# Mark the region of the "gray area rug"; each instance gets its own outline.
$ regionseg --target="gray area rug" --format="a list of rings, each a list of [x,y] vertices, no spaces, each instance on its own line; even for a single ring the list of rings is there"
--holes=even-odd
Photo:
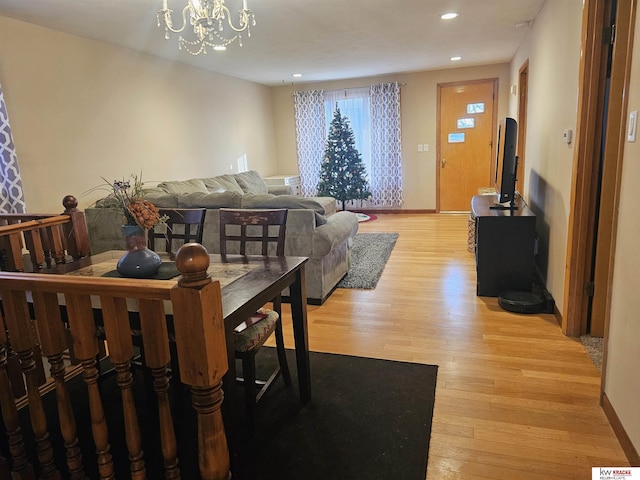
[[[355,236],[351,253],[351,267],[345,277],[338,283],[337,288],[371,289],[375,288],[386,263],[394,247],[399,234],[397,233],[360,233]]]

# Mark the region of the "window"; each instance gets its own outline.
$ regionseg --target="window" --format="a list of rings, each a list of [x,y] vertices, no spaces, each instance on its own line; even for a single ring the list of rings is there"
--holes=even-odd
[[[348,118],[350,126],[354,134],[356,148],[360,154],[367,173],[367,179],[371,181],[371,125],[370,110],[369,87],[363,88],[356,88],[345,90],[324,91],[325,125],[325,137],[327,137],[330,129],[330,124],[333,118],[336,108],[338,108],[343,116]]]
[[[395,207],[402,205],[402,164],[400,122],[400,91],[398,82],[359,88],[330,91],[319,90],[295,92],[294,99],[298,160],[303,195],[313,196],[317,192],[317,188],[326,139],[328,135],[330,124],[337,105],[342,115],[347,117],[355,138],[355,143],[367,171],[367,177],[372,195],[370,205]]]

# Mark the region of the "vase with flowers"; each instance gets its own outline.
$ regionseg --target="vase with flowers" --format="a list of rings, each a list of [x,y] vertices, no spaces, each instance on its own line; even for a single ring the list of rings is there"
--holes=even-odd
[[[102,206],[119,208],[123,214],[123,222],[122,226],[126,241],[127,252],[119,260],[116,268],[119,274],[125,277],[140,278],[149,278],[154,276],[160,268],[162,262],[157,253],[147,247],[147,231],[163,221],[155,204],[143,199],[144,194],[142,176],[131,175],[130,179],[116,180],[112,183],[106,182],[112,189],[111,195],[101,202]]]

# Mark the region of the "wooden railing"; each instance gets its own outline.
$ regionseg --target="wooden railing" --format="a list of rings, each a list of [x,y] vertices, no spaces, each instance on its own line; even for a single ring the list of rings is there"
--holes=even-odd
[[[89,255],[89,241],[84,212],[78,210],[78,201],[73,195],[66,195],[62,201],[65,210],[63,214],[14,214],[0,213],[0,270],[16,272],[41,272],[46,268],[78,259]],[[7,351],[8,372],[16,399],[22,399],[26,393],[25,380],[19,368],[19,360],[9,345]],[[44,370],[38,346],[34,352],[34,357],[39,385],[45,385],[48,380]]]
[[[141,446],[141,431],[148,427],[139,423],[133,391],[134,384],[131,363],[134,353],[130,321],[133,302],[140,325],[145,365],[152,373],[157,421],[154,431],[159,431],[165,478],[180,478],[176,435],[169,397],[170,388],[168,366],[172,360],[165,309],[171,307],[177,359],[181,383],[190,388],[192,405],[197,419],[197,438],[199,471],[202,479],[229,479],[229,457],[220,408],[223,398],[222,377],[228,368],[221,299],[220,283],[208,277],[209,256],[200,244],[190,244],[178,252],[176,265],[181,274],[179,281],[166,281],[20,273],[0,273],[0,291],[3,313],[0,317],[0,404],[8,438],[9,454],[0,451],[0,478],[27,480],[38,478],[87,478],[79,444],[93,440],[100,479],[115,479],[111,445],[126,444],[131,479],[147,479],[145,460]],[[98,384],[96,310],[103,325],[120,393],[124,438],[111,438],[105,417],[105,409],[114,410],[114,404],[105,404]],[[66,451],[66,465],[64,469],[55,463],[48,424],[56,423],[46,416],[34,371],[34,347],[39,343],[51,366],[51,374],[55,380],[55,393],[60,431]],[[64,325],[65,319],[69,326],[76,356],[81,362],[83,379],[88,394],[92,439],[78,439],[78,427],[64,374],[63,353],[69,347]],[[30,425],[20,425],[18,412],[14,403],[6,368],[7,337],[5,327],[26,379],[29,404]],[[28,429],[32,431],[35,441],[34,451],[29,451],[22,433]],[[35,322],[38,339],[34,335],[31,321]],[[35,456],[38,463],[28,461]]]
[[[78,202],[74,196],[68,195],[63,198],[64,213],[59,215],[53,214],[12,214],[0,213],[0,269],[6,271],[26,271],[39,272],[56,264],[66,263],[68,258],[77,259],[89,255],[89,242],[84,213],[77,209]],[[24,252],[25,247],[28,253],[26,263]]]

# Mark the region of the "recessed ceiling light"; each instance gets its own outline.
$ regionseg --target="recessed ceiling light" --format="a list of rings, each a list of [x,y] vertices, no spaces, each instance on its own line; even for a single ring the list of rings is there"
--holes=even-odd
[[[454,56],[449,59],[452,61],[459,61],[463,58],[460,56]]]
[[[459,13],[453,12],[449,12],[441,15],[440,14],[440,18],[444,20],[448,20],[453,19],[459,16]]]
[[[300,73],[295,73],[291,75],[293,76],[291,77],[297,78],[301,78],[303,75]]]
[[[226,46],[215,46],[212,48],[216,51],[224,51],[226,50]]]

